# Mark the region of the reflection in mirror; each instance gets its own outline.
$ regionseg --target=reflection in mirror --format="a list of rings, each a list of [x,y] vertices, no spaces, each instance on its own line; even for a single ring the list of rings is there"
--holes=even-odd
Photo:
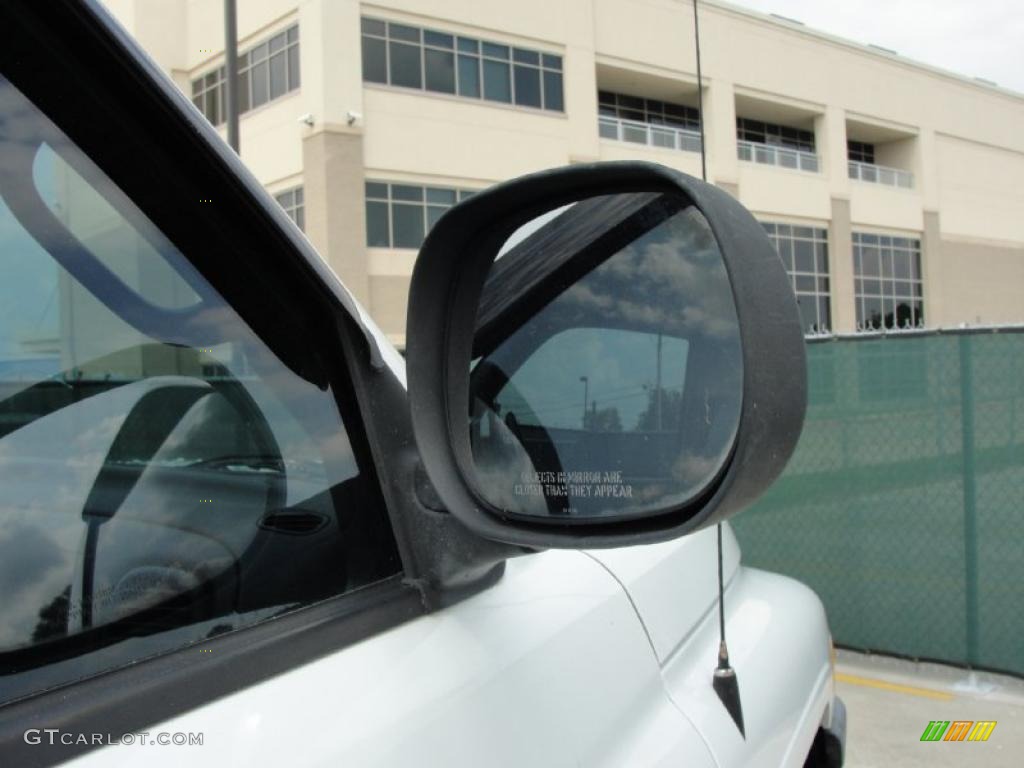
[[[632,193],[591,198],[547,212],[524,225],[508,239],[491,268],[478,308],[470,382],[469,427],[475,484],[482,497],[503,514],[566,524],[594,519],[634,519],[681,507],[707,491],[727,463],[739,423],[743,382],[739,327],[730,282],[714,236],[702,214],[682,197],[653,193]]]

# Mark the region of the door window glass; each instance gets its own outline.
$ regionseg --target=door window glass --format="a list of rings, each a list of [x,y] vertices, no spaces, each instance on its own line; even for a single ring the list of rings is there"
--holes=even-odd
[[[288,367],[121,190],[8,81],[0,78],[0,394],[0,704],[242,627],[391,576],[401,568],[361,440],[346,381],[318,387]]]

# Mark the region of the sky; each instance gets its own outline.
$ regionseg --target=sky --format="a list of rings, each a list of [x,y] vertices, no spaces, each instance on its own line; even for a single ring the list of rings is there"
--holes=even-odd
[[[725,0],[732,4],[762,12],[779,14],[802,22],[809,27],[861,43],[870,43],[894,50],[901,56],[970,77],[978,77],[993,81],[1005,88],[1024,94],[1024,4],[1019,0],[841,0]]]

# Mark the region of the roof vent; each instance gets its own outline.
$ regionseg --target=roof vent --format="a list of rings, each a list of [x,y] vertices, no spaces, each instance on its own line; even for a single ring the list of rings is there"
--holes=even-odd
[[[806,26],[803,22],[786,16],[774,13],[770,13],[769,15],[774,18],[793,24],[801,26]]]

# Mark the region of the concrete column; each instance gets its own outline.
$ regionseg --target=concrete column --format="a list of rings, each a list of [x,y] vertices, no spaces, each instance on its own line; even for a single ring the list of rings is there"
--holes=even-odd
[[[849,199],[840,197],[831,197],[831,218],[829,228],[829,262],[831,297],[832,331],[836,333],[853,333],[856,328],[856,316],[852,252],[852,231]]]
[[[828,180],[830,195],[834,197],[849,197],[849,187],[847,153],[847,142],[845,126],[845,111],[840,107],[828,105],[823,113],[815,118],[815,137],[817,152],[822,164],[821,171]]]
[[[333,270],[342,280],[355,298],[371,311],[366,241],[363,142],[361,131],[337,126],[329,126],[303,137],[303,175],[304,179],[306,234]]]
[[[356,0],[304,0],[299,6],[301,74],[304,104],[313,116],[317,127],[334,124],[346,124],[350,112],[361,116],[363,112],[363,93],[361,51],[360,3]],[[362,126],[362,120],[356,120],[356,127]]]
[[[916,147],[915,158],[912,169],[915,174],[915,186],[922,196],[922,204],[925,210],[937,211],[940,207],[939,192],[939,166],[937,153],[935,132],[931,129],[923,129],[915,139]]]
[[[567,26],[566,54],[563,60],[564,94],[569,140],[569,154],[567,161],[571,163],[595,162],[600,159],[598,128],[597,78],[595,52],[593,5],[590,1],[576,0],[570,3],[563,0],[565,13],[568,19]]]
[[[925,325],[931,327],[956,325],[965,318],[949,317],[942,298],[946,287],[943,277],[943,256],[939,212],[939,168],[935,132],[930,128],[923,128],[915,139],[916,147],[914,167],[915,185],[921,196],[923,209],[921,247],[921,263],[923,282]]]
[[[914,140],[914,146],[912,167],[914,185],[921,195],[922,210],[921,256],[921,269],[925,295],[925,325],[931,328],[954,326],[963,321],[964,317],[951,317],[943,298],[945,288],[943,277],[942,235],[939,222],[939,166],[934,129],[924,127]]]
[[[953,326],[966,318],[948,318],[942,297],[946,287],[943,277],[943,247],[940,229],[939,212],[926,209],[923,213],[923,229],[921,241],[921,263],[923,282],[924,304],[924,316],[926,327]]]
[[[730,192],[738,189],[738,168],[735,99],[733,86],[731,82],[714,79],[705,86],[704,101],[704,124],[707,147],[708,179],[721,186],[732,185]]]

